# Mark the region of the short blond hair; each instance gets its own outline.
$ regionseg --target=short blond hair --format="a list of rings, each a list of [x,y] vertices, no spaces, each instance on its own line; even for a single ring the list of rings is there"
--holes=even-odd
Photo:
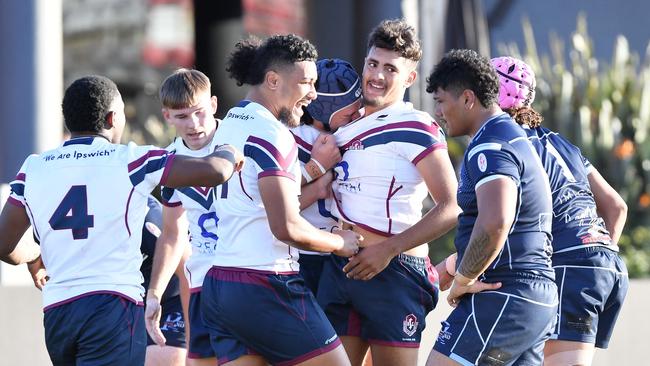
[[[211,93],[211,84],[209,78],[199,70],[182,68],[175,71],[164,80],[159,91],[159,96],[163,107],[173,109],[181,109],[196,105],[199,103],[198,97],[204,92]]]

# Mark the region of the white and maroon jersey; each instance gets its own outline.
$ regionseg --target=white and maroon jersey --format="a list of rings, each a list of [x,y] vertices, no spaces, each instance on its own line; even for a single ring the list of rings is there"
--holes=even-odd
[[[301,215],[309,222],[316,227],[322,230],[326,230],[330,232],[335,228],[339,227],[338,219],[329,211],[332,204],[332,199],[327,199],[320,199],[308,207],[301,211]],[[291,129],[293,135],[298,147],[298,159],[302,167],[311,159],[311,151],[314,142],[322,132],[310,125],[302,125]],[[326,253],[299,250],[300,253],[323,255],[330,254]]]
[[[343,152],[342,161],[335,167],[335,204],[331,207],[334,216],[386,237],[402,232],[420,220],[423,201],[427,194],[427,188],[416,167],[418,162],[436,149],[446,149],[446,141],[441,129],[429,114],[414,109],[411,103],[399,102],[338,129],[335,135],[337,143]]]
[[[191,289],[201,289],[205,275],[211,266],[218,237],[216,233],[218,218],[212,208],[214,197],[212,191],[214,187],[190,187],[176,188],[162,187],[161,196],[163,205],[170,207],[182,206],[185,210],[189,225],[189,235],[192,251],[190,258],[185,263],[185,273]],[[183,142],[182,138],[177,137],[173,143],[167,147],[167,150],[179,155],[202,157],[209,154],[212,143],[199,150],[190,150]]]
[[[90,293],[117,293],[138,303],[142,301],[144,290],[142,286],[143,279],[140,269],[142,258],[140,250],[142,230],[147,209],[148,196],[155,186],[165,181],[167,170],[174,158],[165,150],[151,146],[113,144],[103,137],[76,137],[62,144],[59,148],[27,157],[11,186],[12,190],[9,202],[24,207],[30,219],[35,235],[41,246],[42,258],[50,279],[43,289],[43,296],[45,309]]]
[[[292,180],[293,193],[296,197],[295,204],[299,205],[297,197],[300,193],[301,172],[297,157],[298,153],[296,144],[290,131],[265,108],[261,105],[250,101],[242,101],[228,112],[216,132],[214,140],[230,144],[242,151],[245,157],[245,162],[242,170],[226,183],[216,187],[214,205],[217,216],[220,220],[217,230],[219,241],[213,263],[218,266],[246,268],[279,272],[293,272],[298,270],[298,253],[296,249],[276,239],[270,229],[267,216],[258,187],[258,179],[269,176],[281,176]]]

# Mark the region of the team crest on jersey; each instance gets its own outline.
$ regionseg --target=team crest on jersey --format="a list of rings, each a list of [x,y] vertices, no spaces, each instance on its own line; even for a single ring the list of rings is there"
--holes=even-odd
[[[442,327],[440,331],[436,342],[444,345],[446,341],[450,341],[452,334],[448,331],[450,327],[450,324],[446,321],[442,321],[441,323]]]
[[[417,318],[414,314],[410,314],[405,317],[405,318],[403,322],[403,329],[404,333],[408,335],[409,337],[415,334],[416,330],[417,332],[418,324]]]
[[[362,140],[355,140],[350,143],[348,147],[348,150],[363,150],[364,148],[363,143],[360,141]]]
[[[481,172],[485,172],[487,169],[487,160],[486,156],[482,153],[481,152],[478,156],[477,161],[478,167]]]

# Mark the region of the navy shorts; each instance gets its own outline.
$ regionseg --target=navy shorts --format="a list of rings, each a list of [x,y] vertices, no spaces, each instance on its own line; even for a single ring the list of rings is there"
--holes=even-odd
[[[413,348],[419,347],[422,331],[425,327],[425,317],[435,306],[438,299],[437,274],[427,258],[422,258],[401,254],[391,260],[386,268],[371,280],[367,281],[352,280],[346,277],[342,270],[348,259],[332,255],[325,264],[318,292],[318,300],[339,335],[359,337],[372,344]]]
[[[167,346],[182,348],[186,348],[185,329],[185,325],[180,296],[173,296],[161,304],[162,312],[160,322],[160,329],[165,337]],[[147,346],[156,345],[147,332]]]
[[[209,331],[213,348],[218,357],[218,364],[223,364],[248,354],[260,355],[270,363],[288,366],[300,363],[332,350],[342,343],[323,312],[318,306],[312,293],[304,284],[304,280],[297,273],[277,274],[273,272],[215,266],[208,272],[204,281],[202,296],[202,308],[205,324]]]
[[[99,293],[87,294],[70,301],[45,310],[44,317],[45,339],[48,352],[54,366],[65,365],[111,365],[140,366],[144,364],[146,351],[146,334],[143,307],[117,294]]]
[[[557,315],[558,322],[550,338],[561,340],[594,344],[599,348],[607,348],[612,332],[626,295],[629,283],[627,269],[623,261],[616,252],[603,247],[590,247],[553,255],[553,266],[555,270],[560,302]]]
[[[316,296],[317,294],[318,286],[325,262],[329,260],[329,255],[308,254],[300,253],[298,263],[299,261],[299,274],[303,277],[305,284],[312,292]]]
[[[434,346],[435,350],[463,365],[488,365],[493,366],[516,365],[542,365],[544,343],[550,335],[554,325],[557,306],[557,288],[554,282],[549,279],[530,275],[520,275],[519,278],[501,279],[502,287],[495,291],[487,291],[464,296],[446,320],[442,322],[442,327]]]
[[[202,315],[201,308],[201,288],[191,289],[189,306],[190,330],[190,334],[188,354],[188,358],[197,359],[216,357],[210,342],[210,336],[208,330],[205,326]]]

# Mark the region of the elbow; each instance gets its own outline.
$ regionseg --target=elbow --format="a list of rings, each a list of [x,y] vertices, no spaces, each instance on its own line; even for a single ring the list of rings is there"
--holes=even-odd
[[[505,216],[496,214],[491,214],[483,220],[481,220],[481,225],[484,231],[488,233],[492,236],[497,235],[495,236],[507,235],[512,225],[513,220],[509,219]]]

